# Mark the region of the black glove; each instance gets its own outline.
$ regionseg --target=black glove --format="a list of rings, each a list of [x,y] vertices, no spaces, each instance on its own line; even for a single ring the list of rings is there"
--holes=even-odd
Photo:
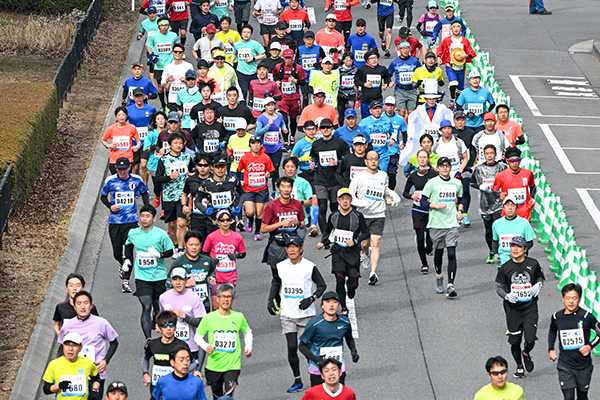
[[[277,315],[277,310],[274,299],[269,299],[267,307],[268,312],[272,315],[274,316]]]
[[[315,299],[314,299],[313,296],[306,298],[300,301],[299,307],[301,310],[305,310],[309,308],[312,303],[313,303]]]
[[[101,397],[100,393],[99,391],[91,390],[88,397],[89,400],[102,400]]]
[[[239,252],[235,252],[233,253],[229,253],[228,256],[229,259],[234,261],[235,260],[239,257],[240,253]]]
[[[467,114],[466,114],[468,118],[472,118],[476,115],[472,112],[467,112]]]
[[[459,171],[457,171],[455,175],[455,178],[460,180],[461,178],[462,180],[462,173]]]
[[[357,363],[359,360],[359,355],[357,351],[356,350],[352,350],[354,351],[351,351],[352,361],[353,363]]]
[[[71,382],[69,381],[61,381],[58,385],[59,389],[65,391],[63,390],[67,390],[69,387]]]

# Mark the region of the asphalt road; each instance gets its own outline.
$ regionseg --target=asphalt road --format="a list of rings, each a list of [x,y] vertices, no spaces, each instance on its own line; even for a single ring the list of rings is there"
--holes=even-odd
[[[471,229],[462,228],[457,254],[458,268],[456,284],[459,297],[452,301],[434,292],[435,274],[424,276],[419,273],[420,264],[416,253],[409,202],[405,201],[396,209],[388,209],[379,272],[380,282],[376,287],[367,286],[365,276],[361,281],[355,301],[358,334],[357,346],[361,361],[348,365],[347,383],[362,399],[469,399],[488,380],[483,366],[489,356],[501,355],[508,359],[511,373],[515,368],[505,336],[506,329],[501,299],[495,293],[495,267],[484,264],[487,253],[481,220],[477,214],[477,195],[474,195],[470,215],[472,225]],[[461,9],[478,42],[491,54],[492,63],[496,68],[496,78],[511,97],[513,105],[524,119],[534,155],[541,161],[555,192],[562,197],[571,223],[575,225],[578,242],[597,258],[591,245],[598,232],[578,199],[574,187],[600,187],[595,175],[570,177],[562,169],[538,124],[550,119],[533,115],[507,75],[583,76],[581,70],[568,53],[568,48],[593,32],[580,28],[595,26],[599,12],[591,1],[561,3],[551,0],[545,5],[556,14],[550,17],[528,16],[526,4],[510,0],[499,6],[489,1],[479,2],[463,0]],[[239,262],[239,278],[234,308],[244,313],[254,332],[254,355],[242,362],[242,372],[236,394],[238,399],[300,399],[303,394],[285,394],[293,378],[286,359],[286,347],[278,319],[267,314],[266,303],[271,275],[266,265],[259,262],[266,242],[255,242],[249,233],[243,233],[249,256]],[[136,298],[129,294],[122,294],[106,230],[108,213],[101,204],[95,213],[79,268],[86,276],[93,277],[92,292],[101,315],[110,321],[119,334],[120,346],[108,369],[109,381],[120,379],[128,385],[131,399],[148,398],[148,390],[142,386],[140,363],[144,340],[139,321],[141,308]],[[545,349],[550,314],[562,306],[554,278],[549,272],[542,247],[536,244],[531,253],[544,267],[548,281],[540,296],[539,343],[532,353],[536,366],[534,372],[518,382],[523,386],[528,399],[561,399],[555,366],[548,361]],[[597,106],[582,100],[535,98],[544,114],[552,114],[576,110],[578,115],[597,115]],[[331,289],[335,285],[326,251],[316,251],[316,239],[309,238],[305,245],[305,257],[316,263]],[[362,17],[368,20],[368,32],[377,39],[375,11],[356,7],[353,11],[354,19]],[[323,26],[323,4],[308,0],[308,6],[314,6],[317,18],[316,30]],[[600,171],[592,153],[582,151],[575,156]],[[424,0],[418,0],[414,8],[415,24],[424,9]],[[305,386],[309,381],[305,361],[301,355],[301,369]],[[564,117],[550,120],[573,124],[581,119]],[[528,83],[532,92],[545,82]],[[404,178],[399,178],[397,192],[403,188]],[[187,54],[188,60],[192,60],[190,39]],[[386,65],[392,60],[381,58]],[[590,64],[589,70],[599,72]]]

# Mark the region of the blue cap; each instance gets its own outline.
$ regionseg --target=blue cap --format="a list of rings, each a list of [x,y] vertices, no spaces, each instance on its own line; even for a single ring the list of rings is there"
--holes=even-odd
[[[149,6],[146,11],[148,13],[152,11],[156,13],[157,11],[156,7],[154,6]]]
[[[435,0],[430,0],[428,3],[427,8],[433,8],[431,7],[438,8],[437,4]]]
[[[312,30],[308,30],[304,32],[304,38],[310,37],[314,38],[315,36],[314,32]]]
[[[510,244],[511,245],[516,245],[521,247],[525,247],[527,246],[527,242],[525,238],[522,236],[515,236],[511,239]]]
[[[444,127],[452,127],[452,125],[450,121],[446,119],[445,119],[440,122],[440,129]]]
[[[357,115],[357,113],[355,109],[351,108],[345,110],[344,115],[345,118],[352,117],[356,117]]]
[[[185,75],[185,79],[197,78],[197,75],[195,70],[191,69],[187,71],[186,71]]]

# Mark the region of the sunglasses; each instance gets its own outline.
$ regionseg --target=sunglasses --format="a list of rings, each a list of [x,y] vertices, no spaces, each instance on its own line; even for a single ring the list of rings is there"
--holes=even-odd
[[[171,328],[175,326],[175,324],[171,322],[167,323],[166,323],[162,325],[162,329],[163,328],[171,327]]]
[[[490,371],[490,374],[494,376],[496,376],[503,375],[507,373],[507,370],[505,369],[498,371]]]
[[[174,54],[181,54],[184,52],[182,51],[173,51]]]
[[[200,163],[202,164],[197,164],[197,166],[206,168],[207,167],[211,166],[210,165],[205,163]]]
[[[231,219],[229,218],[226,218],[222,219],[218,219],[219,222],[231,222]]]
[[[197,79],[195,78],[186,78],[187,81],[194,81]]]
[[[520,162],[521,158],[510,158],[512,159],[507,159],[507,162]]]
[[[179,122],[177,121],[168,121],[169,124],[176,124]]]

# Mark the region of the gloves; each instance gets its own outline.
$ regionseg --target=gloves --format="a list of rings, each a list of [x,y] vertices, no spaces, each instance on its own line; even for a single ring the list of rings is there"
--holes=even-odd
[[[241,211],[241,206],[237,205],[239,206],[237,206],[232,210],[232,214],[233,216],[237,216]]]
[[[88,397],[89,400],[101,400],[101,396],[99,392],[100,391],[97,391],[91,390]]]
[[[149,54],[147,54],[147,60],[148,58],[147,65],[151,65],[157,62],[158,60],[158,56],[153,53]]]
[[[147,252],[151,255],[157,258],[161,258],[161,253],[152,246],[148,248]]]
[[[308,162],[311,160],[310,152],[307,152],[306,154],[299,158],[299,161]]]
[[[233,261],[237,259],[239,257],[240,253],[238,252],[233,252],[235,253],[230,253],[228,254],[228,258]]]
[[[129,272],[131,265],[131,261],[128,259],[126,259],[123,263],[121,268],[123,272]]]
[[[300,302],[299,307],[301,310],[305,310],[309,308],[312,303],[313,303],[315,299],[314,299],[312,295],[311,297],[305,298]]]
[[[400,203],[401,200],[399,196],[395,196],[397,197],[393,197],[392,200],[391,206],[393,207],[397,207]]]
[[[210,207],[207,207],[204,213],[207,215],[212,215],[214,211],[214,208],[212,206],[208,206]]]
[[[275,305],[274,299],[270,299],[268,302],[267,309],[269,313],[273,316],[277,315],[277,309]]]
[[[224,149],[226,145],[226,142],[224,141],[220,142],[219,145],[220,149]]]
[[[516,303],[517,301],[517,294],[514,292],[509,292],[511,293],[507,293],[505,297],[505,300],[510,302],[511,303]]]
[[[455,178],[460,180],[461,178],[462,180],[462,173],[459,171],[457,171],[455,175]]]
[[[468,118],[472,118],[476,115],[472,112],[467,112],[467,114],[466,114]]]
[[[61,381],[58,385],[59,389],[63,391],[68,389],[71,382],[69,381]]]
[[[541,282],[537,282],[531,289],[531,293],[532,297],[537,297],[539,294],[542,287],[542,283]]]
[[[352,350],[354,351],[351,351],[352,361],[353,363],[357,363],[359,360],[359,355],[357,351],[356,350]]]

